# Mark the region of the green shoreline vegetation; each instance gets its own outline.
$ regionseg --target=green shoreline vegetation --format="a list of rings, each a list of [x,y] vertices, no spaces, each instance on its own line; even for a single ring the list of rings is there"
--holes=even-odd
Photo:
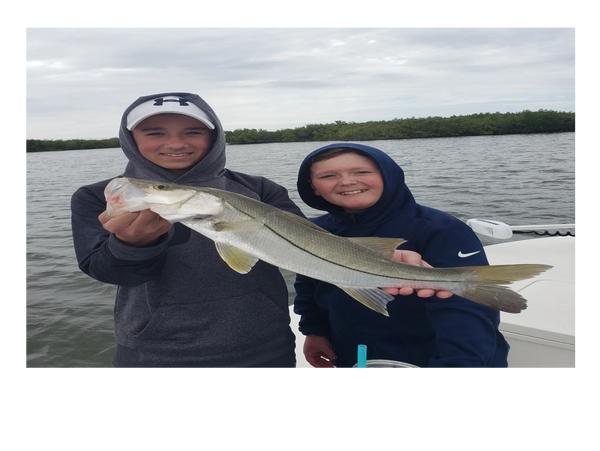
[[[330,124],[309,124],[302,127],[272,131],[260,129],[239,129],[225,132],[227,144],[246,144],[288,142],[337,141],[341,142],[446,137],[491,135],[575,132],[575,113],[546,110],[531,111],[526,110],[518,113],[484,113],[460,116],[395,119],[388,121],[373,121],[362,123],[338,121]],[[45,140],[27,139],[26,152],[116,148],[120,147],[118,137],[100,140],[73,139],[69,140]]]

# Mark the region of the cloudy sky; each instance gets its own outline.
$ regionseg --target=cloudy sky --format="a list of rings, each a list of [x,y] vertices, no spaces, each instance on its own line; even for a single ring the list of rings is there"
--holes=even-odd
[[[139,96],[169,91],[187,91],[197,93],[214,108],[226,129],[251,128],[275,130],[336,121],[360,122],[412,117],[444,116],[545,109],[575,112],[575,28],[169,28],[29,28],[26,33],[27,77],[27,139],[103,139],[117,136],[119,122],[124,109]]]

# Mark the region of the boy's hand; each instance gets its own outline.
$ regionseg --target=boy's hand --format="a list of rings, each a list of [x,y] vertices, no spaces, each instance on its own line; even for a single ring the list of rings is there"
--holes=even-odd
[[[334,368],[332,361],[336,359],[336,356],[331,346],[329,341],[326,337],[314,335],[306,335],[303,350],[304,355],[308,363],[314,367],[321,368]]]
[[[126,212],[114,217],[109,217],[105,210],[98,218],[106,230],[114,234],[120,240],[130,245],[140,247],[153,244],[157,240],[172,227],[172,224],[157,214],[149,210],[143,210],[136,212]]]
[[[405,263],[431,268],[432,266],[425,262],[417,252],[396,250],[392,259]],[[434,294],[438,297],[443,299],[451,297],[453,293],[444,290],[422,289],[416,289],[417,296],[425,298],[433,296]],[[410,287],[402,287],[400,288],[381,288],[386,292],[393,295],[411,295],[415,290]]]

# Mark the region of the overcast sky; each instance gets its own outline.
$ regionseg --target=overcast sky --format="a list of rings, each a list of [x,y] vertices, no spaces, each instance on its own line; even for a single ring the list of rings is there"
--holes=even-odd
[[[575,112],[575,28],[86,28],[27,28],[27,139],[103,139],[117,136],[119,122],[124,109],[139,96],[169,91],[187,91],[199,94],[215,109],[227,131],[242,128],[261,128],[271,131],[333,121],[364,122],[398,118],[461,115],[488,112],[513,112],[543,109]]]

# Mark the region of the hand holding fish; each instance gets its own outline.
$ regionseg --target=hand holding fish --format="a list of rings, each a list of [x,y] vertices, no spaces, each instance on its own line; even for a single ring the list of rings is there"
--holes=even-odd
[[[168,231],[173,226],[170,222],[150,210],[146,209],[141,211],[120,213],[118,216],[110,217],[105,210],[98,218],[106,230],[114,234],[120,240],[130,245],[139,247],[149,245],[157,241],[159,237]]]
[[[411,287],[405,286],[407,287],[395,288],[382,288],[383,291],[393,295],[411,295],[415,290],[417,295],[418,296],[424,298],[431,297],[435,295],[439,298],[444,299],[451,297],[454,294],[449,291],[428,289],[416,289],[416,290]],[[419,253],[412,251],[408,251],[396,250],[393,256],[393,260],[409,264],[431,268],[433,267],[423,260],[422,259]]]

